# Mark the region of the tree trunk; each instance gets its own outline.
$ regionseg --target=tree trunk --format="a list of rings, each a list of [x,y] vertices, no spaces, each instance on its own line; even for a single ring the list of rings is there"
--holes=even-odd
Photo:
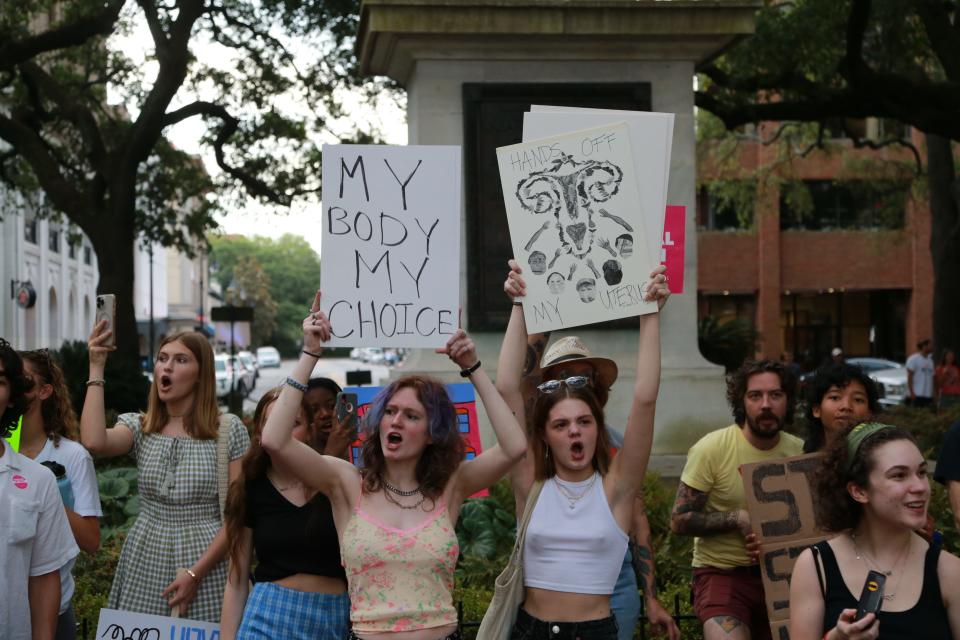
[[[116,322],[115,331],[117,350],[111,356],[111,360],[139,361],[139,341],[136,324],[134,302],[134,251],[136,236],[132,226],[134,216],[132,211],[129,216],[103,216],[108,220],[124,220],[119,225],[115,222],[102,224],[90,239],[97,254],[100,277],[97,289],[98,294],[114,294],[116,298]]]
[[[933,338],[935,353],[938,358],[943,348],[960,349],[960,183],[957,179],[951,140],[938,136],[926,134],[931,220],[931,239],[930,244],[934,275],[933,304]]]

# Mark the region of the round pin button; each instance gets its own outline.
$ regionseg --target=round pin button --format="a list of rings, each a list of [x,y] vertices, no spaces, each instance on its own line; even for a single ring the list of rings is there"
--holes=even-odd
[[[559,626],[557,625],[553,625],[551,628],[551,632],[554,634],[559,634],[560,630]]]

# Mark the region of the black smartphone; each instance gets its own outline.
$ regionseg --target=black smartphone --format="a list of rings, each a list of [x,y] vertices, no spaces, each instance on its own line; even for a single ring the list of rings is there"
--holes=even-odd
[[[339,392],[336,398],[335,413],[340,424],[345,426],[350,419],[350,429],[355,432],[357,428],[357,403],[358,397],[356,393],[348,392]]]
[[[886,575],[879,572],[871,570],[868,574],[862,591],[860,597],[857,609],[856,620],[860,620],[869,613],[878,614],[881,609],[883,598]]]

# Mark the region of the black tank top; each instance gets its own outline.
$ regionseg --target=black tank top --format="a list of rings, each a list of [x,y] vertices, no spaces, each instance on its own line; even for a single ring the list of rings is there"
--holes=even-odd
[[[924,559],[922,590],[917,604],[910,609],[900,612],[879,611],[880,639],[885,640],[952,640],[946,609],[942,599],[937,568],[940,551],[939,545],[930,545]],[[826,588],[824,595],[824,631],[834,627],[843,609],[856,609],[859,599],[849,591],[843,579],[833,551],[826,540],[813,546],[814,556],[822,557]],[[821,577],[819,563],[815,564],[822,589],[824,581]]]
[[[272,582],[299,573],[318,575],[346,580],[345,572],[340,562],[339,543],[329,500],[320,492],[311,501],[300,507],[293,505],[280,494],[264,473],[246,485],[246,526],[253,530],[252,542],[258,563],[253,575],[256,582]]]

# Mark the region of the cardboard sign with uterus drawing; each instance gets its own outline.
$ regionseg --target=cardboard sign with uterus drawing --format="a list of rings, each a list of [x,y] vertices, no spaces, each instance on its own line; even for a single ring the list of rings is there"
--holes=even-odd
[[[496,149],[514,257],[521,265],[527,291],[523,307],[528,332],[536,333],[656,312],[657,304],[643,301],[650,270],[658,263],[658,256],[651,256],[641,210],[627,124],[616,124],[543,138]]]

